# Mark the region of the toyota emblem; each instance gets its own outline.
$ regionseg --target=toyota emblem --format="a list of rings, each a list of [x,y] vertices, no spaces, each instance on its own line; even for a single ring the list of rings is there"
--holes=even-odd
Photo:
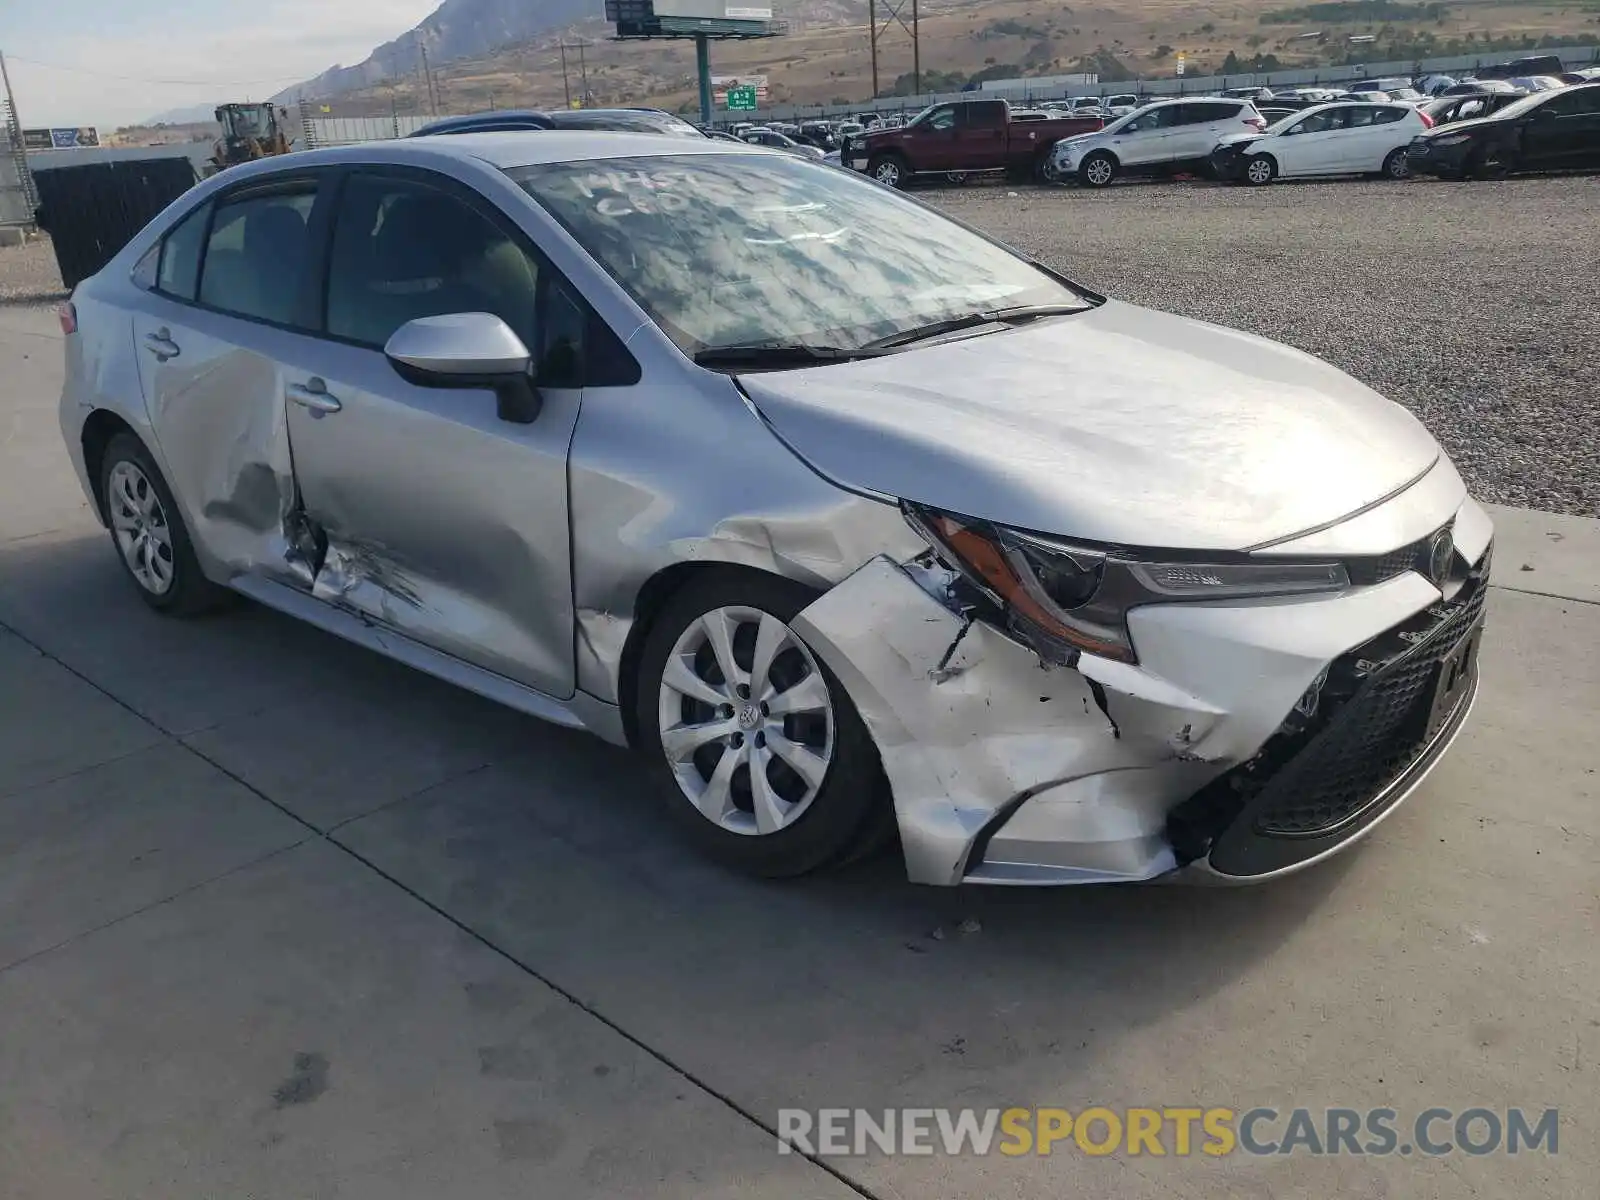
[[[1451,530],[1447,527],[1438,531],[1430,540],[1428,556],[1428,576],[1437,585],[1442,585],[1448,577],[1454,552],[1453,540]]]

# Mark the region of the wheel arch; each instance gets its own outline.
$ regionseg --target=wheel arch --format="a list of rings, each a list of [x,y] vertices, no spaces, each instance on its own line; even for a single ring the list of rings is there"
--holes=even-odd
[[[637,749],[639,745],[637,719],[639,672],[644,650],[657,621],[674,596],[692,583],[708,577],[771,577],[809,588],[819,596],[825,590],[790,576],[731,560],[675,562],[660,569],[646,579],[637,592],[631,622],[618,663],[617,694],[625,737],[630,748]]]
[[[86,474],[91,486],[96,516],[103,526],[109,524],[101,484],[105,453],[111,441],[119,434],[126,433],[145,445],[138,433],[126,420],[108,409],[95,409],[87,417],[80,433],[80,438]]]

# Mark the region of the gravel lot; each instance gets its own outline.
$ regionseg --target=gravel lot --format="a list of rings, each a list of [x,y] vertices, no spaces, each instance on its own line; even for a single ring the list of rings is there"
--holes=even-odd
[[[10,305],[54,302],[64,297],[64,291],[54,257],[54,251],[48,237],[41,236],[20,247],[0,247],[0,305]]]
[[[1200,184],[1123,184],[1103,192],[984,184],[919,191],[923,198],[1092,286],[1118,298],[1247,329],[1321,355],[1416,412],[1445,445],[1480,499],[1578,515],[1600,516],[1600,394],[1596,390],[1600,317],[1600,178],[1579,176],[1462,185],[1435,181],[1286,183],[1260,190]],[[48,238],[0,252],[0,305],[52,301],[61,291]]]
[[[1447,448],[1479,499],[1585,516],[1600,516],[1600,340],[1600,178],[1569,176],[1462,185],[1437,181],[1285,183],[1259,190],[1202,184],[1123,184],[1102,192],[989,185],[923,190],[917,195],[1075,278],[1118,298],[1253,331],[1320,355],[1417,413]]]

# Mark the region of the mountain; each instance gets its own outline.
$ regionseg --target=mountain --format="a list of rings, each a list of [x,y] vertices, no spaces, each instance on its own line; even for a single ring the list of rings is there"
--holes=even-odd
[[[200,104],[164,111],[141,123],[146,126],[152,126],[160,124],[171,125],[191,124],[209,122],[214,119],[214,110],[217,104]]]
[[[308,98],[328,97],[398,77],[416,75],[420,68],[420,46],[426,48],[430,66],[486,53],[512,43],[521,42],[599,14],[599,0],[446,0],[416,27],[374,50],[366,60],[353,67],[336,66],[273,97],[275,103],[288,103],[303,95]]]

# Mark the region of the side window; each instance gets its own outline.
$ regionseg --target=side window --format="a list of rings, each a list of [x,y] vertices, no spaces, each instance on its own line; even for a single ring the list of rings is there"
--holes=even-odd
[[[1235,119],[1244,115],[1246,105],[1238,104],[1209,103],[1192,106],[1201,109],[1201,114],[1198,119],[1201,123],[1208,123]]]
[[[315,188],[309,185],[303,190],[252,195],[218,204],[207,242],[198,298],[202,304],[227,312],[281,324],[294,323],[308,247],[307,223],[315,198]],[[166,274],[167,254],[163,254],[162,274]],[[182,261],[174,254],[175,269]]]
[[[1390,116],[1390,111],[1366,106],[1358,106],[1349,110],[1348,117],[1348,127],[1355,128],[1369,126],[1376,123],[1385,123],[1398,118],[1399,114],[1397,110]]]
[[[956,115],[954,107],[946,107],[931,113],[927,123],[929,129],[940,131],[946,131],[954,128],[956,120]]]
[[[1372,123],[1378,125],[1398,122],[1406,115],[1405,110],[1397,108],[1381,108],[1379,109],[1369,110],[1372,114]],[[1352,125],[1359,123],[1352,116]]]
[[[538,350],[538,264],[484,213],[457,196],[413,180],[355,174],[345,184],[335,222],[328,279],[326,325],[329,334],[380,350],[398,327],[417,318],[463,312],[487,312],[500,316],[536,354]]]
[[[156,271],[155,286],[158,291],[178,299],[192,301],[196,298],[202,246],[211,209],[210,204],[205,204],[192,213],[169,232],[160,244],[159,261]]]
[[[1471,99],[1461,104],[1456,110],[1453,119],[1466,119],[1486,114],[1486,103],[1479,99]]]
[[[1003,127],[1006,123],[1006,105],[1000,101],[975,101],[964,104],[963,124],[973,128],[994,129]]]
[[[1556,116],[1570,116],[1584,111],[1583,101],[1585,96],[1581,93],[1574,93],[1570,92],[1563,95],[1558,95],[1541,106],[1544,111]]]

